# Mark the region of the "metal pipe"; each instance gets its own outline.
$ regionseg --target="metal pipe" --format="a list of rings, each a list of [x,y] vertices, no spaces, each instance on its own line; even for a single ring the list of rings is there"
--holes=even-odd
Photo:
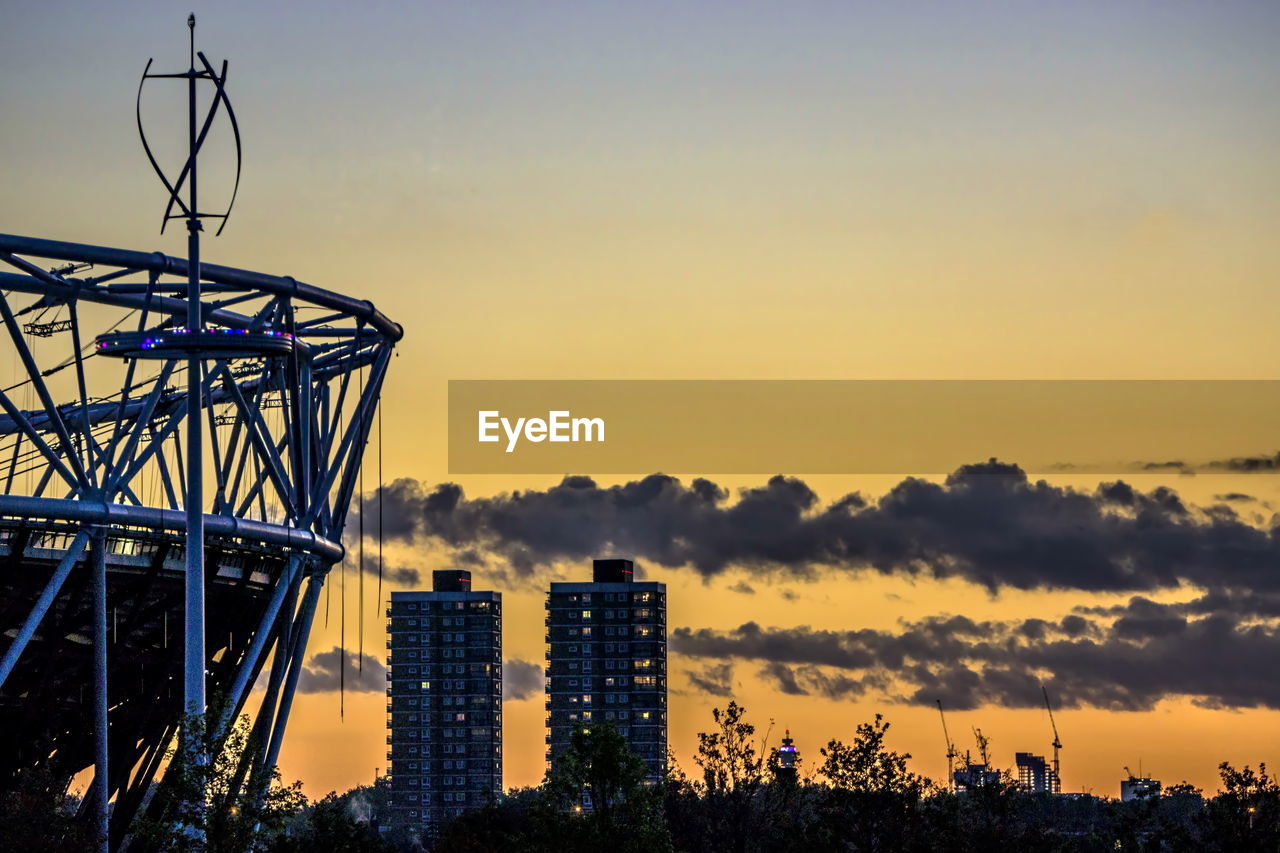
[[[89,539],[88,531],[82,530],[77,533],[44,589],[0,662],[0,688],[3,686],[41,621],[61,589],[76,562],[83,551]],[[4,500],[11,500],[13,496],[6,496]]]
[[[308,579],[308,585],[300,616],[299,635],[293,646],[289,669],[264,764],[264,777],[268,778],[277,761],[293,699],[300,673],[320,590],[323,584],[323,574],[312,574]]]
[[[218,742],[229,729],[234,714],[241,704],[242,696],[248,687],[253,674],[257,668],[257,662],[272,634],[272,630],[286,596],[294,581],[294,575],[300,570],[301,558],[297,553],[290,557],[285,569],[277,580],[276,586],[238,669],[236,677],[227,695],[226,706],[214,730],[214,742]]]
[[[185,530],[186,516],[184,511],[135,506],[91,500],[75,500],[59,498],[40,498],[18,495],[0,495],[0,517],[6,516],[68,521],[99,525],[105,524],[177,531]],[[263,521],[207,513],[203,519],[207,535],[243,539],[299,549],[315,555],[327,566],[343,558],[344,548],[340,543],[328,540],[309,530],[294,528]]]

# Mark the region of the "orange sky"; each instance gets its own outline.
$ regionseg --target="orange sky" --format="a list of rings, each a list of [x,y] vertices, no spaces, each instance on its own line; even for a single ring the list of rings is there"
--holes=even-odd
[[[1280,264],[1275,42],[1280,16],[1266,4],[1036,4],[1019,10],[989,4],[705,4],[657,9],[596,4],[407,4],[366,9],[332,2],[291,10],[248,3],[196,4],[202,48],[231,60],[230,89],[245,137],[245,172],[234,221],[205,251],[210,261],[273,272],[369,298],[407,329],[384,392],[385,474],[446,481],[445,382],[466,378],[1273,378]],[[163,199],[133,136],[132,96],[145,59],[183,56],[184,18],[160,2],[116,8],[57,2],[13,10],[0,37],[1,149],[10,165],[0,197],[0,231],[181,254],[182,235],[156,233]],[[886,627],[941,612],[983,617],[1061,616],[1078,604],[1124,599],[1059,593],[988,593],[970,585],[866,577],[795,585],[796,601],[757,581],[754,597],[732,592],[736,571],[705,585],[690,572],[653,570],[670,585],[670,626]],[[1065,788],[1116,794],[1122,765],[1212,788],[1217,762],[1280,761],[1275,711],[1210,711],[1176,699],[1145,713],[1061,712]],[[341,721],[336,693],[299,696],[280,768],[314,796],[369,780],[385,763],[384,696],[349,693]],[[791,727],[805,756],[881,709],[919,771],[940,776],[944,750],[933,709],[780,695],[740,662],[735,687],[757,723]],[[980,725],[1005,765],[1015,750],[1047,751],[1050,737],[1043,712],[986,708],[950,716],[954,737]],[[506,705],[506,784],[534,784],[542,773],[542,702],[535,698]],[[505,657],[541,660],[542,584],[506,590]],[[672,659],[671,740],[684,767],[713,701],[688,689],[685,661]],[[1277,499],[1272,478],[1170,478],[1194,502],[1234,489]],[[555,484],[556,477],[463,478],[470,496]],[[855,488],[878,495],[897,478],[807,478],[829,500]],[[368,585],[364,649],[383,652],[383,617]],[[443,556],[399,547],[394,561],[429,571]],[[315,652],[340,642],[334,615],[311,635]],[[560,577],[582,577],[586,566],[560,566]],[[760,479],[716,478],[731,487]]]

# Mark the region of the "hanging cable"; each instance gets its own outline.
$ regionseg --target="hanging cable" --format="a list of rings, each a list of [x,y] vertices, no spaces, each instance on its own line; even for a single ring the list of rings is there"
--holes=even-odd
[[[358,492],[357,504],[359,545],[358,550],[358,627],[359,633],[357,666],[361,676],[363,672],[364,606],[364,576],[365,572],[364,555],[364,496],[363,459],[365,454],[367,437],[365,426],[365,415],[364,396],[365,382],[363,365],[359,365],[357,369],[359,385],[357,438],[359,446],[355,460],[357,464]],[[357,358],[360,352],[363,322],[357,329]]]
[[[346,662],[345,639],[345,612],[346,590],[346,556],[344,552],[340,570],[341,576],[340,599],[340,719],[344,719],[345,687],[345,666]]]
[[[378,584],[377,607],[381,609],[382,603],[381,597],[383,577],[383,487],[382,418],[383,405],[379,405],[377,412],[377,424],[378,442],[377,463],[378,485],[377,502],[378,512],[377,535],[378,559]]]

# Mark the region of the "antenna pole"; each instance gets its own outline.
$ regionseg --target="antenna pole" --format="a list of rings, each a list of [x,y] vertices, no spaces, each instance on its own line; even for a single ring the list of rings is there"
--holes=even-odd
[[[186,423],[186,461],[187,489],[184,501],[187,521],[185,575],[184,742],[188,771],[191,775],[185,819],[192,834],[203,848],[206,803],[204,774],[209,762],[204,745],[206,700],[205,671],[205,593],[203,491],[203,363],[196,348],[192,347],[187,357],[188,403]],[[201,304],[200,222],[197,192],[197,167],[196,70],[194,64],[194,39],[195,17],[193,13],[187,20],[190,33],[190,65],[188,76],[189,186],[189,208],[186,223],[188,235],[187,331],[192,337],[202,329]]]

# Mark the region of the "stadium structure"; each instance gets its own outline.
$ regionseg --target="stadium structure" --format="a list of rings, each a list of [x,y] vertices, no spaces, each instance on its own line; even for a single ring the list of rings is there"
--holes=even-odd
[[[240,781],[249,791],[269,778],[279,753],[325,577],[343,557],[342,537],[390,358],[403,331],[369,302],[292,279],[199,261],[202,223],[227,216],[202,212],[196,194],[197,156],[215,116],[229,117],[240,141],[225,91],[226,65],[217,70],[193,47],[190,71],[143,76],[186,83],[190,93],[190,156],[175,180],[156,169],[171,197],[164,218],[186,222],[188,258],[0,234],[0,313],[7,352],[0,353],[0,788],[39,779],[54,790],[91,777],[80,817],[100,831],[96,849],[119,849],[139,815],[184,808],[155,795],[176,751],[207,763],[245,707],[257,709]],[[197,121],[195,87],[212,91],[209,113]],[[204,806],[186,802],[187,815]]]

